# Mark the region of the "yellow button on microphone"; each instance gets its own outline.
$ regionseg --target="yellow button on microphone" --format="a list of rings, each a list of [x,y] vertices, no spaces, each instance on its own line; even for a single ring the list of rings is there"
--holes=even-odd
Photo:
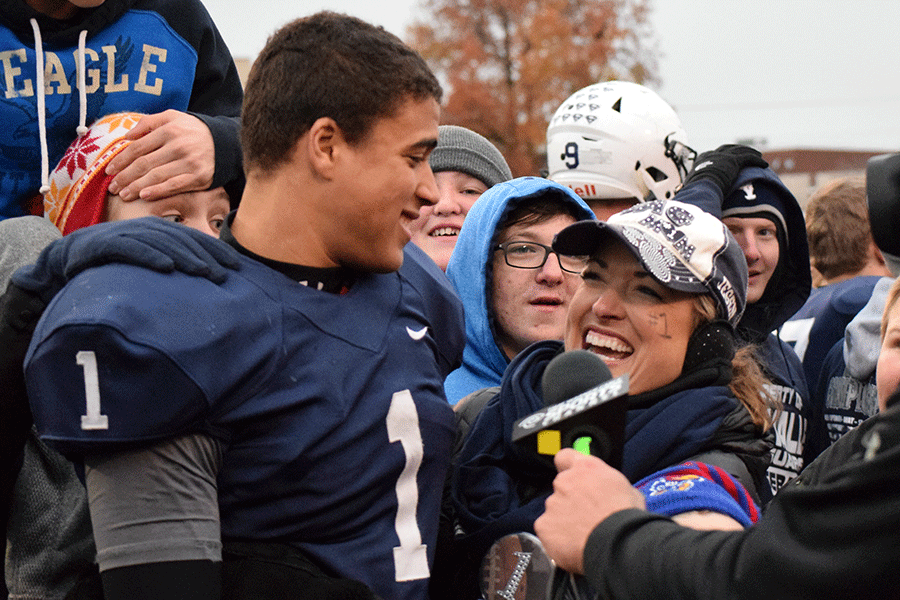
[[[550,455],[552,456],[559,452],[562,446],[560,430],[542,430],[537,433],[537,451],[539,454]]]

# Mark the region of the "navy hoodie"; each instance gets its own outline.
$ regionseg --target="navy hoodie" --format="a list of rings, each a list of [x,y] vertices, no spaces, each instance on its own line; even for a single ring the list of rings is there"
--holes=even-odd
[[[783,216],[787,229],[787,251],[782,242],[778,267],[769,282],[760,300],[747,306],[737,328],[742,340],[758,345],[758,357],[772,383],[767,389],[783,406],[775,425],[776,441],[768,474],[773,493],[800,473],[805,463],[804,453],[808,429],[813,421],[817,422],[823,417],[810,405],[808,388],[801,362],[789,344],[779,339],[773,332],[779,328],[804,305],[811,291],[811,277],[805,222],[801,208],[796,199],[771,169],[753,167],[743,169],[725,198],[746,185],[764,185],[776,193],[785,209]],[[710,182],[701,180],[682,189],[677,196],[678,200],[696,205],[721,219],[724,199],[721,190]]]

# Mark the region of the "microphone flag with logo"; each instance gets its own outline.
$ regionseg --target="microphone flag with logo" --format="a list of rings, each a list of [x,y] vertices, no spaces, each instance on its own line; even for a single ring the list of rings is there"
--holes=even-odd
[[[514,443],[525,450],[550,458],[563,448],[573,448],[582,453],[596,456],[615,468],[621,468],[622,451],[629,384],[627,374],[614,379],[605,363],[597,355],[585,350],[573,350],[561,354],[549,362],[542,377],[544,408],[515,422],[511,438]]]

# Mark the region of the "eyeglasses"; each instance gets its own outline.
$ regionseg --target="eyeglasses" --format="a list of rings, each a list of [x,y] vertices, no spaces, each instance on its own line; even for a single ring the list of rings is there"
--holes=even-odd
[[[562,255],[556,252],[549,246],[534,242],[516,241],[508,241],[495,247],[494,251],[503,251],[506,264],[514,268],[531,269],[543,268],[551,252],[556,255],[560,268],[564,271],[569,273],[580,274],[586,265],[586,257],[578,256]]]

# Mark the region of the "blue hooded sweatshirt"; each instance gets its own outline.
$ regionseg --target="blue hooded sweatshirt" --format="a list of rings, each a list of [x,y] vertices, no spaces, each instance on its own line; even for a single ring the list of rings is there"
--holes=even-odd
[[[5,97],[0,109],[0,219],[43,211],[39,190],[43,182],[42,160],[51,172],[77,135],[79,125],[87,126],[100,117],[118,112],[160,113],[170,108],[191,114],[209,126],[215,149],[215,171],[211,187],[238,185],[228,191],[235,195],[244,180],[238,130],[243,90],[232,56],[200,0],[107,0],[99,6],[78,11],[72,19],[58,20],[39,13],[20,0],[0,0],[0,71],[3,75]],[[38,84],[38,54],[43,58],[45,76],[43,90]],[[80,97],[77,75],[83,64],[85,73],[84,98]],[[78,43],[81,32],[86,36],[83,50]],[[42,151],[41,136],[46,135],[47,151]]]
[[[534,177],[522,177],[492,186],[475,202],[467,215],[448,265],[446,273],[462,300],[465,313],[466,339],[462,365],[445,379],[445,392],[449,403],[454,404],[470,393],[483,388],[499,385],[509,360],[494,340],[494,317],[489,306],[489,297],[492,281],[493,242],[498,225],[509,211],[524,200],[546,195],[552,195],[573,206],[583,219],[593,219],[594,215],[585,202],[568,188],[548,180]]]

